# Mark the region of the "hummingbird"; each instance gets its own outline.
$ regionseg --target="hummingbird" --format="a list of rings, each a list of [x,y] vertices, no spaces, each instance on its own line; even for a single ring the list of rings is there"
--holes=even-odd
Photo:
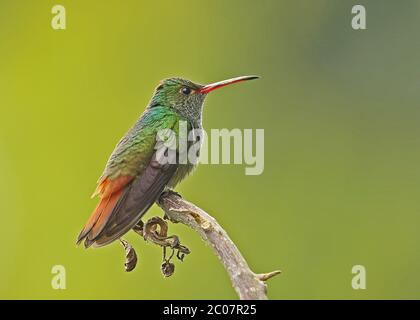
[[[202,120],[203,106],[205,99],[210,92],[228,85],[258,78],[258,76],[242,76],[205,85],[203,85],[181,78],[169,78],[161,81],[142,115],[117,144],[106,165],[103,173],[99,179],[97,187],[92,197],[99,196],[99,202],[81,231],[77,239],[77,245],[84,241],[84,247],[101,247],[109,244],[121,237],[135,226],[146,212],[158,199],[163,191],[172,189],[194,169],[197,163],[170,163],[162,161],[156,147],[158,133],[162,130],[169,129],[179,135],[178,127],[181,120],[187,124],[188,130],[202,129]]]

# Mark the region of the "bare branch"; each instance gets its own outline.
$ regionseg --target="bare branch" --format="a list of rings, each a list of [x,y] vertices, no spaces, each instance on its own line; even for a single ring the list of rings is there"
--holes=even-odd
[[[206,243],[211,245],[215,253],[223,264],[228,273],[234,288],[241,300],[264,300],[268,299],[265,281],[279,274],[281,271],[275,271],[264,274],[256,274],[251,271],[247,263],[236,246],[224,230],[215,219],[203,210],[191,203],[185,200],[178,194],[171,191],[167,191],[162,194],[159,200],[158,204],[165,212],[165,217],[175,223],[181,223],[186,225],[196,231]]]

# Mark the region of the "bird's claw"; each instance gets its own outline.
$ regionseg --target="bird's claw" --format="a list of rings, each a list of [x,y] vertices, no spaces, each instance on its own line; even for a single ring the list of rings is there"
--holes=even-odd
[[[175,195],[180,198],[182,198],[181,194],[171,189],[169,189],[166,191],[168,195],[170,194]]]
[[[178,196],[176,197],[182,198],[181,194],[171,189],[166,189],[168,190],[163,191],[159,197],[157,201],[158,204],[161,204],[162,202],[162,198],[166,196],[173,195]],[[166,216],[166,212],[164,217],[165,218]]]

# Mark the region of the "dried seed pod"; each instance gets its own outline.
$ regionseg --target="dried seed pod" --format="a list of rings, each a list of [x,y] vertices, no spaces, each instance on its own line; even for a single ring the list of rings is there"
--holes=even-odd
[[[144,223],[140,220],[133,228],[132,230],[136,232],[138,234],[143,237],[143,235]]]
[[[173,275],[175,269],[175,265],[169,261],[165,260],[162,264],[161,267],[162,275],[163,273],[164,277],[169,277]]]
[[[161,218],[157,216],[151,218],[144,224],[143,229],[143,235],[145,238],[145,240],[150,240],[153,242],[158,242],[158,243],[166,239],[167,235],[168,228],[168,224]]]
[[[132,271],[136,267],[138,259],[137,256],[136,252],[132,246],[125,240],[121,239],[120,241],[123,246],[125,250],[125,254],[126,258],[125,263],[125,271],[128,272]]]

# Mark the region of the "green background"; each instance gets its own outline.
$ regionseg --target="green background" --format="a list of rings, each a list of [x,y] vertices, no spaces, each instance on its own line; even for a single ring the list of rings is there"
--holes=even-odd
[[[136,247],[140,261],[135,271],[128,274],[123,269],[123,251],[118,242],[96,251],[75,247],[75,238],[97,202],[89,198],[114,145],[142,112],[159,80],[171,76],[181,76],[202,83],[212,82],[239,75],[259,74],[260,80],[223,89],[207,98],[204,114],[204,128],[265,128],[265,172],[259,176],[244,176],[245,165],[203,165],[177,189],[185,197],[210,212],[226,229],[256,273],[282,269],[284,273],[268,282],[269,297],[275,299],[320,298],[420,298],[419,255],[420,193],[420,82],[419,57],[420,1],[295,1],[75,1],[0,1],[0,298],[208,299],[236,299],[227,274],[208,246],[192,231],[181,225],[169,226],[193,252],[183,263],[176,262],[176,274],[165,280],[160,273],[161,250],[130,233],[127,237]],[[351,27],[351,7],[363,3],[367,10],[367,31],[354,31]],[[50,25],[53,4],[63,4],[67,11],[67,30],[53,30]],[[367,268],[367,290],[353,290],[351,268],[359,263]],[[67,290],[52,290],[51,267],[58,264],[66,267]],[[162,214],[155,206],[146,217]]]

